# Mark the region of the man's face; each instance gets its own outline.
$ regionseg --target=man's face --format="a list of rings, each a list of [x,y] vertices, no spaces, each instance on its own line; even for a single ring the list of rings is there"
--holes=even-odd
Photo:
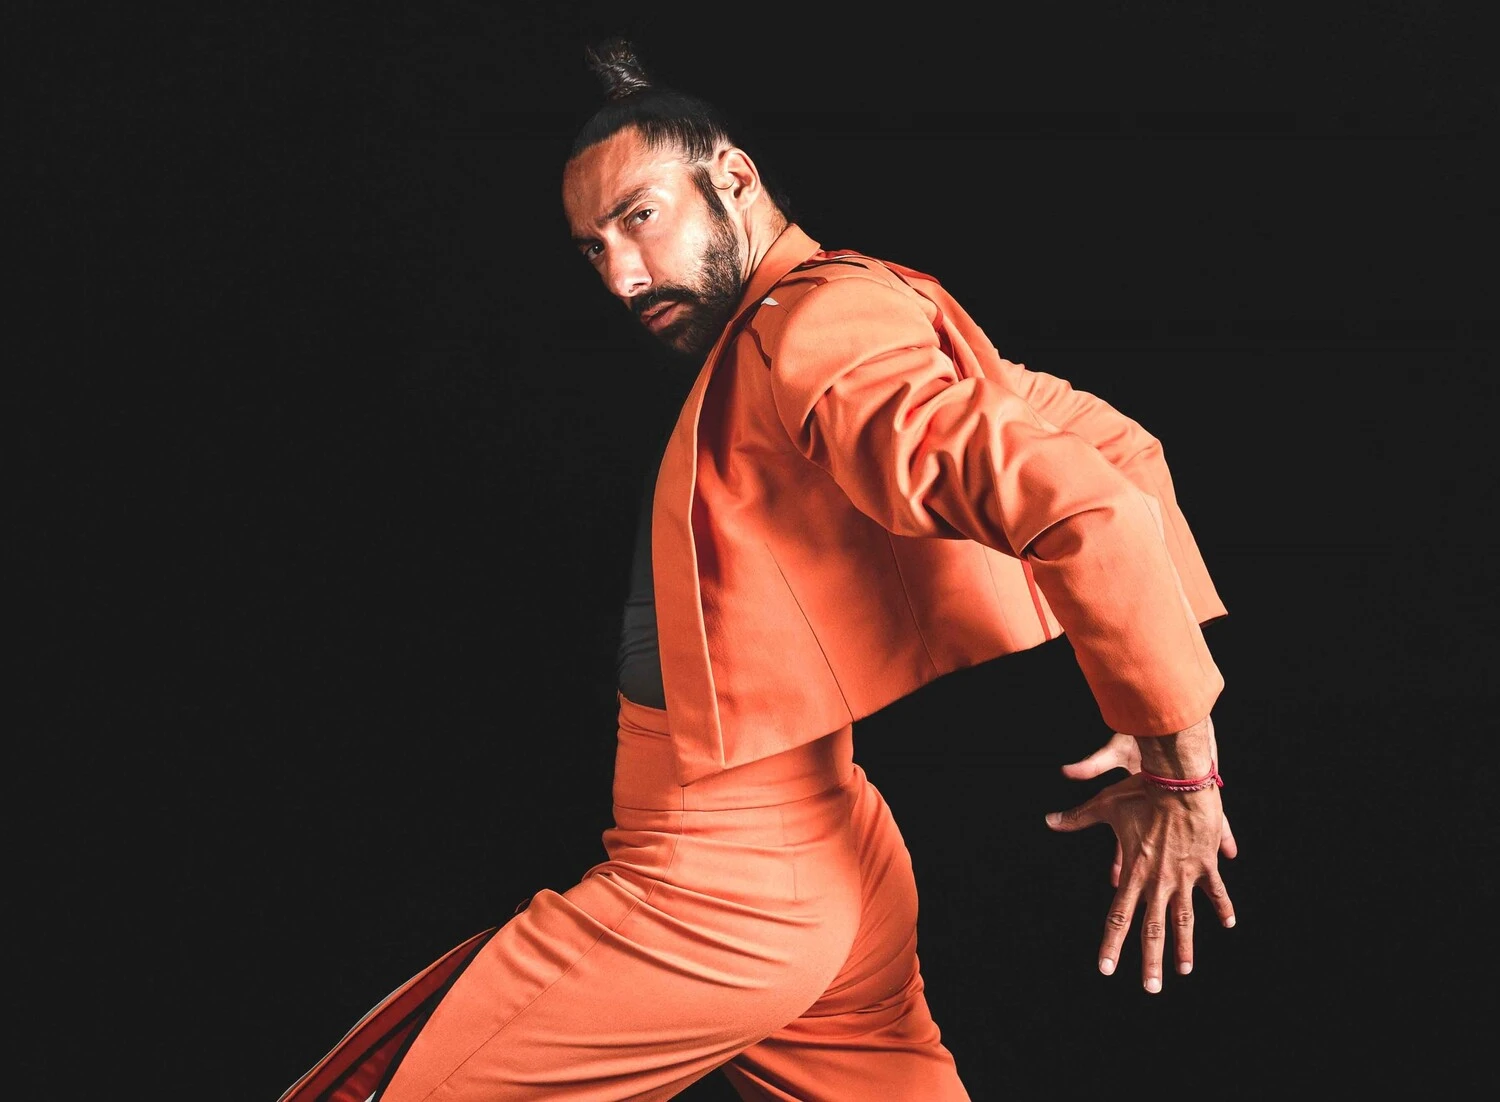
[[[576,247],[600,275],[607,289],[624,303],[657,339],[678,355],[698,362],[708,353],[732,315],[743,289],[742,253],[731,217],[715,194],[705,195],[701,173],[672,149],[649,150],[632,127],[584,151],[565,166],[563,184],[564,211]]]

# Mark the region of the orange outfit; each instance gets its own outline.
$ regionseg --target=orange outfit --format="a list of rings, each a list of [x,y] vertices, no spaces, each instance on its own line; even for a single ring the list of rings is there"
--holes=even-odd
[[[744,1099],[843,1102],[871,1097],[928,1102],[968,1102],[953,1061],[927,1009],[916,951],[917,894],[909,855],[885,801],[852,758],[852,727],[681,787],[665,712],[621,699],[612,828],[603,834],[607,858],[566,892],[539,891],[524,910],[487,939],[459,946],[448,963],[456,978],[444,994],[443,974],[423,975],[402,988],[284,1096],[282,1102],[364,1102],[395,1066],[380,1102],[543,1100],[602,1102],[665,1100],[720,1066]]]
[[[621,699],[609,857],[563,894],[544,890],[504,926],[470,940],[396,991],[283,1097],[283,1102],[365,1102],[390,1074],[380,1102],[665,1099],[721,1065],[746,1099],[951,1102],[968,1098],[927,1010],[915,950],[916,895],[908,853],[886,805],[851,757],[852,723],[943,674],[1067,635],[1108,726],[1125,734],[1166,735],[1206,717],[1223,686],[1199,625],[1225,613],[1176,500],[1159,441],[1099,398],[1002,358],[967,313],[932,277],[855,253],[825,251],[793,225],[770,247],[687,399],[659,466],[652,512],[652,568],[665,712]]]
[[[1123,734],[1156,735],[1180,731],[1208,715],[1224,684],[1198,626],[1225,613],[1178,503],[1159,442],[1136,422],[1064,381],[1003,359],[965,310],[932,277],[855,253],[825,252],[794,224],[781,234],[752,274],[737,315],[706,360],[669,440],[658,474],[653,513],[653,568],[663,683],[684,782],[804,742],[868,715],[943,674],[1039,644],[1065,631],[1107,725]]]

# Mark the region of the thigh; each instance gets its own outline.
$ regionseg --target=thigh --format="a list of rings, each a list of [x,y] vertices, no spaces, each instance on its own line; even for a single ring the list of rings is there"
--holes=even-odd
[[[544,891],[492,938],[461,974],[417,1034],[381,1097],[382,1102],[500,1102],[561,1099],[577,1102],[668,1099],[802,1012],[824,989],[848,948],[857,917],[855,877],[827,878],[817,894],[798,888],[788,847],[781,845],[781,816],[763,814],[775,831],[641,830],[611,832],[612,860],[596,867],[566,893]],[[716,890],[715,876],[737,886],[755,884],[754,892]]]
[[[864,1012],[804,1015],[737,1055],[723,1070],[740,1096],[748,1102],[865,1102],[874,1096],[885,1102],[971,1102],[953,1060],[927,1007],[919,971],[914,971],[910,982],[900,994]]]
[[[850,953],[833,981],[805,1012],[737,1055],[723,1070],[744,1099],[807,1102],[864,1102],[875,1094],[885,1102],[967,1102],[969,1098],[927,1005],[917,950],[917,891],[910,856],[887,804],[859,770],[859,790],[851,809],[851,825],[858,839],[861,873],[860,920]]]

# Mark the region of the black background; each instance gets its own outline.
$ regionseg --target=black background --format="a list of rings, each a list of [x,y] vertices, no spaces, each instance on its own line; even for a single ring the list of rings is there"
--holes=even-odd
[[[631,32],[658,75],[721,101],[764,167],[784,179],[809,234],[938,274],[986,327],[1004,355],[1104,396],[1164,440],[1181,501],[1231,614],[1205,631],[1228,682],[1215,714],[1240,857],[1224,866],[1240,924],[1200,923],[1197,971],[1145,996],[1134,945],[1113,979],[1094,972],[1112,841],[1106,829],[1053,836],[1041,817],[1092,792],[1056,771],[1107,737],[1065,641],[947,678],[858,725],[857,755],[903,823],[922,893],[920,947],[931,1005],[975,1099],[1091,1096],[1115,1083],[1182,1092],[1464,1086],[1486,1062],[1481,1025],[1493,1003],[1495,603],[1493,552],[1497,205],[1492,186],[1497,84],[1467,5],[1257,6],[1095,3],[1006,11],[819,5],[800,10],[442,3],[24,8],[12,236],[22,284],[11,300],[18,614],[12,739],[12,909],[35,934],[15,941],[15,998],[37,1030],[19,1057],[52,1097],[138,1087],[158,1097],[271,1102],[388,989],[540,888],[564,889],[602,855],[614,728],[614,651],[641,475],[681,393],[568,246],[558,198],[563,149],[596,98],[581,46],[601,32]],[[716,1075],[681,1097],[730,1098]]]

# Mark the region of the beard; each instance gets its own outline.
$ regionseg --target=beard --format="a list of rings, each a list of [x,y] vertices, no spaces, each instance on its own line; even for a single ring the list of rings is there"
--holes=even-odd
[[[740,267],[740,252],[729,216],[714,197],[708,201],[711,225],[710,238],[698,260],[697,278],[690,284],[665,284],[632,301],[631,308],[639,321],[644,312],[663,302],[678,303],[677,316],[670,325],[651,334],[674,359],[694,368],[700,364],[732,317],[743,289]]]

